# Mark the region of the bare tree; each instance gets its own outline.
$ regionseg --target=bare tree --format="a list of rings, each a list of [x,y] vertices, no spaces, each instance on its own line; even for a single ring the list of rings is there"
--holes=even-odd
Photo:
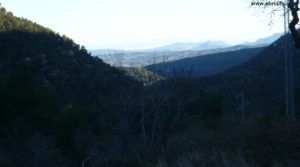
[[[286,0],[285,2],[276,0],[251,0],[251,7],[257,9],[259,8],[259,10],[258,14],[266,13],[266,11],[269,11],[270,17],[270,26],[273,22],[273,20],[276,13],[280,11],[287,9],[285,8],[287,7],[291,13],[292,17],[292,19],[289,23],[289,29],[295,45],[295,48],[300,48],[300,37],[299,32],[298,32],[296,27],[299,22],[299,18],[298,14],[299,8],[299,0]],[[286,12],[288,11],[283,11]]]

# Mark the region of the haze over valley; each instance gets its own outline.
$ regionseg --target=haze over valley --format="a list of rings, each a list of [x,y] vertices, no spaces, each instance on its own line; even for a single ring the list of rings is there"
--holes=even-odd
[[[232,46],[222,41],[211,41],[195,43],[181,43],[179,42],[168,45],[155,48],[148,49],[142,50],[120,50],[110,49],[90,50],[91,54],[95,56],[99,57],[105,61],[105,62],[114,66],[135,67],[141,67],[149,65],[156,63],[161,63],[165,61],[171,62],[173,61],[192,57],[201,56],[214,53],[233,51],[242,49],[249,48],[261,47],[266,46],[272,43],[279,38],[283,34],[277,33],[270,36],[258,39],[256,41],[244,43],[237,45]]]

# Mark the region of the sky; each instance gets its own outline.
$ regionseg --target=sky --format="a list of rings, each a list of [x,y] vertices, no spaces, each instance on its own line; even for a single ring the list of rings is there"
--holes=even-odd
[[[250,2],[246,0],[0,0],[3,7],[12,12],[17,16],[26,18],[38,23],[71,38],[77,43],[84,46],[88,49],[125,49],[130,50],[156,47],[176,42],[203,42],[209,40],[222,40],[229,44],[236,44],[248,41],[249,42],[283,31],[283,21],[279,18],[275,18],[271,27],[269,24],[269,13],[263,13],[257,16],[257,11],[249,8]]]

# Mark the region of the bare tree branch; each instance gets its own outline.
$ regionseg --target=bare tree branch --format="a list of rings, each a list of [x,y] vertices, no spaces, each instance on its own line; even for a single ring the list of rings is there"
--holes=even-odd
[[[299,22],[299,18],[298,14],[299,8],[299,0],[288,0],[287,3],[286,5],[286,3],[282,1],[270,0],[250,0],[251,8],[258,9],[259,9],[256,13],[260,15],[264,14],[264,16],[267,11],[270,11],[270,16],[269,21],[270,19],[270,24],[268,25],[272,25],[273,24],[273,20],[275,17],[275,13],[279,12],[277,11],[282,11],[282,6],[287,6],[290,11],[291,11],[292,19],[289,23],[289,29],[295,45],[295,48],[300,48],[300,35],[296,27]],[[283,11],[286,12],[288,11]]]

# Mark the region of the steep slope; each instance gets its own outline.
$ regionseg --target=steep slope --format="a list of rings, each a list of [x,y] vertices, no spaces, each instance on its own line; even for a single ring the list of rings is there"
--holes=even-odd
[[[284,103],[284,94],[285,90],[284,86],[285,82],[284,44],[285,46],[284,40],[282,37],[249,61],[231,69],[228,71],[209,77],[202,78],[197,80],[195,86],[201,88],[203,88],[208,91],[219,91],[226,96],[227,106],[231,111],[235,111],[240,107],[241,103],[239,96],[243,92],[245,95],[247,112],[268,112],[283,111]],[[294,67],[295,89],[299,88],[300,78],[300,60],[299,56],[300,54],[299,50],[290,47],[290,54],[292,54]],[[292,43],[291,39],[289,43]]]
[[[65,36],[61,36],[49,29],[25,19],[16,17],[11,13],[0,7],[0,166],[80,166],[82,160],[90,154],[91,148],[85,144],[89,141],[111,141],[108,136],[112,135],[112,126],[118,126],[118,120],[121,116],[124,105],[133,106],[134,100],[127,100],[136,98],[142,86],[141,83],[126,75],[121,71],[106,64],[102,60],[87,53],[84,47],[78,45]],[[127,102],[121,103],[122,99]]]
[[[28,20],[14,17],[10,12],[6,13],[4,8],[2,8],[1,15],[3,23],[1,24],[0,31],[0,58],[1,66],[0,70],[2,75],[5,75],[21,64],[25,64],[31,68],[35,79],[41,83],[46,87],[55,91],[59,97],[65,104],[70,103],[73,101],[79,101],[83,103],[97,101],[92,92],[96,92],[101,93],[104,97],[109,91],[109,89],[103,89],[104,84],[106,87],[107,83],[121,83],[115,81],[130,78],[123,75],[118,69],[110,67],[99,59],[88,54],[84,47],[81,47],[65,36],[62,37],[50,30]],[[112,87],[118,87],[117,85],[109,84]],[[84,99],[79,98],[84,97]]]
[[[280,38],[283,34],[284,33],[276,33],[272,35],[264,38],[259,39],[254,42],[249,43],[245,43],[245,45],[259,45],[266,44],[270,44],[274,42]]]
[[[156,72],[165,77],[179,77],[177,76],[186,77],[197,77],[206,76],[222,72],[232,67],[243,63],[247,61],[264,49],[262,46],[257,48],[244,49],[233,51],[223,52],[197,56],[190,58],[181,59],[176,61],[172,61],[165,63],[161,63],[153,65],[147,66],[146,68],[151,71]]]

